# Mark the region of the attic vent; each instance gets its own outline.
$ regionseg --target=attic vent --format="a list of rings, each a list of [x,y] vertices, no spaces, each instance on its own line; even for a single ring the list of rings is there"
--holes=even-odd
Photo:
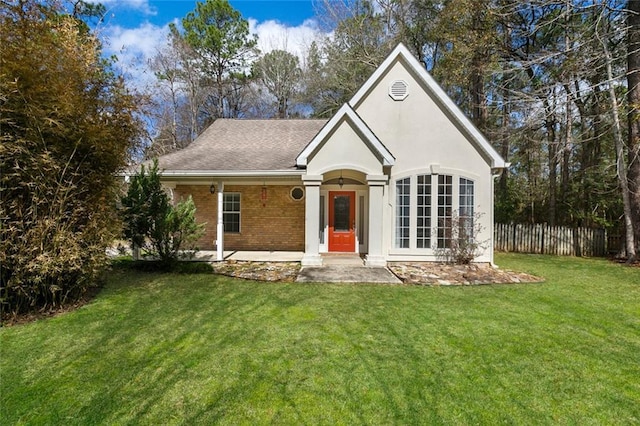
[[[389,96],[393,99],[397,101],[401,101],[405,99],[408,95],[408,85],[405,81],[401,80],[395,80],[391,85],[389,89]]]

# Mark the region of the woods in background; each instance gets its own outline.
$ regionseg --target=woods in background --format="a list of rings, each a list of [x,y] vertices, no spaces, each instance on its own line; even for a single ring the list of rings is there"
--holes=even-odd
[[[156,145],[162,151],[184,146],[217,117],[289,118],[302,116],[329,117],[349,99],[399,41],[406,44],[453,99],[513,166],[500,177],[496,186],[496,221],[504,222],[548,223],[554,225],[616,227],[624,233],[625,214],[634,224],[636,241],[640,241],[640,179],[638,106],[640,97],[638,1],[620,1],[390,0],[317,0],[317,17],[324,31],[308,44],[306,56],[299,58],[283,49],[259,54],[241,15],[226,12],[227,0],[208,0],[208,16],[200,6],[183,21],[184,30],[172,29],[169,51],[159,55],[156,69],[166,96]],[[230,59],[220,58],[193,33],[193,23],[199,20],[225,30],[208,39],[208,44],[227,50]],[[174,58],[168,66],[162,55]],[[211,63],[219,64],[217,71],[211,72]],[[159,142],[171,140],[168,148]]]

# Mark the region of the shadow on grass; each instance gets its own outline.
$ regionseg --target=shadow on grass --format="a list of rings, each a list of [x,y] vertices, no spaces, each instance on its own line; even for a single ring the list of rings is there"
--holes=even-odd
[[[270,372],[264,370],[265,360],[260,354],[268,344],[263,337],[263,325],[271,312],[280,306],[267,292],[250,292],[251,285],[228,286],[228,279],[212,276],[201,276],[187,285],[164,286],[166,275],[158,274],[147,277],[148,283],[132,282],[133,288],[138,294],[119,307],[118,317],[126,318],[127,328],[118,327],[120,319],[111,317],[111,309],[104,309],[104,321],[97,321],[95,329],[85,331],[92,336],[92,344],[83,351],[88,359],[101,359],[100,363],[90,367],[82,365],[81,370],[92,370],[91,376],[102,381],[83,405],[80,417],[89,422],[96,421],[109,423],[146,422],[152,419],[170,423],[180,420],[202,420],[209,423],[231,418],[243,418],[242,412],[252,408],[244,402],[253,400],[257,392],[269,382]],[[165,304],[153,303],[157,297],[167,300]],[[207,297],[210,292],[215,292],[215,298]]]
[[[126,270],[142,272],[150,272],[189,274],[214,273],[213,267],[207,262],[177,261],[165,262],[153,260],[143,260],[135,261],[129,258],[120,258],[112,260],[112,268],[120,270]]]
[[[1,404],[8,408],[6,423],[68,423],[145,424],[288,424],[561,423],[565,420],[603,422],[615,418],[624,422],[637,418],[637,305],[637,276],[597,262],[572,261],[514,256],[510,261],[557,277],[544,287],[519,285],[504,287],[430,288],[316,284],[261,284],[236,280],[211,274],[133,273],[131,263],[114,267],[109,286],[92,307],[67,318],[3,336],[6,354],[15,361],[5,364],[8,381]]]

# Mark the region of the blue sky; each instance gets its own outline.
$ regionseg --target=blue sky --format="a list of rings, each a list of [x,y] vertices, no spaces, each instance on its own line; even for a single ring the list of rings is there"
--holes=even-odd
[[[98,29],[98,34],[103,41],[105,54],[118,56],[118,66],[133,85],[141,87],[153,83],[153,74],[148,69],[147,64],[166,43],[169,23],[180,24],[180,20],[189,12],[195,9],[196,0],[87,0],[104,4],[108,11],[105,19]],[[314,14],[314,0],[230,0],[231,5],[250,23],[250,31],[258,36],[259,43],[258,47],[264,52],[276,49],[283,49],[303,57],[307,47],[321,32]]]
[[[180,19],[195,8],[196,0],[103,0],[102,3],[107,5],[109,13],[109,21],[130,28],[138,27],[141,22],[148,22],[161,26],[176,19]],[[314,16],[313,0],[230,0],[231,4],[236,10],[240,11],[245,19],[252,18],[259,22],[275,20],[288,26],[297,26]]]

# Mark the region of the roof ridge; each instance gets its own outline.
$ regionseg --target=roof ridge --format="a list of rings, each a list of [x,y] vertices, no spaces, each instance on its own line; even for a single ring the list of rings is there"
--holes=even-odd
[[[281,119],[283,118],[218,118],[213,122],[220,121],[264,121],[279,122],[302,121],[327,121],[330,119],[324,118],[287,118]]]

